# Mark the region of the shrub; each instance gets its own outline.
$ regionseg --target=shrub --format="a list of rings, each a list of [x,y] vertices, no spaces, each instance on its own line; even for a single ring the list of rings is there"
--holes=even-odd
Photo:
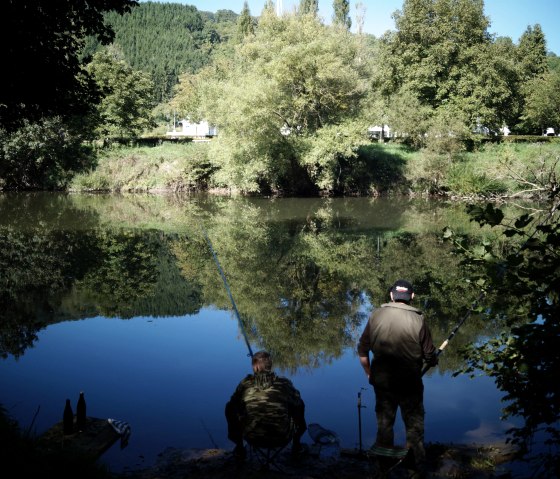
[[[47,118],[37,123],[24,122],[22,128],[10,133],[0,128],[0,186],[4,189],[19,189],[24,190],[35,189],[56,190],[65,188],[74,174],[87,168],[94,164],[91,149],[83,145],[82,137],[73,130],[59,118]]]

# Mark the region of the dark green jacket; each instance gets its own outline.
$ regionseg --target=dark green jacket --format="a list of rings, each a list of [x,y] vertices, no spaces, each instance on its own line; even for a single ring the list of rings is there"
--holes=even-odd
[[[411,378],[420,379],[424,360],[432,365],[437,358],[430,331],[426,324],[421,311],[407,304],[399,302],[385,303],[373,311],[365,327],[358,344],[358,355],[367,356],[373,351],[370,381],[373,385],[376,375],[388,373],[400,377],[401,381]]]

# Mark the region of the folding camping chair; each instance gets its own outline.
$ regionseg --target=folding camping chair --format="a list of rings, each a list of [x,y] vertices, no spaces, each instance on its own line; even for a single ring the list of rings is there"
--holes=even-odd
[[[409,452],[409,448],[391,447],[383,447],[374,444],[368,451],[368,456],[374,458],[378,466],[379,475],[376,477],[383,478],[388,478],[391,471],[401,464],[407,457]]]
[[[293,437],[283,438],[252,438],[249,436],[245,436],[245,440],[249,447],[249,456],[251,460],[254,458],[260,466],[260,469],[265,471],[270,469],[272,467],[280,472],[285,473],[278,463],[277,460],[282,451],[291,443]]]

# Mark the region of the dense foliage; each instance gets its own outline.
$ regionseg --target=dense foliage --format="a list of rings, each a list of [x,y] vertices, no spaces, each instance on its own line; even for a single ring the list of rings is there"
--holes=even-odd
[[[342,162],[356,159],[358,146],[369,142],[366,136],[367,121],[361,117],[362,105],[368,94],[368,63],[361,60],[358,40],[344,29],[326,27],[311,15],[278,18],[270,8],[262,14],[255,35],[246,36],[236,49],[233,59],[226,59],[201,72],[196,78],[186,77],[175,101],[181,110],[190,113],[194,107],[219,128],[220,134],[212,146],[212,157],[219,168],[219,177],[223,183],[245,192],[300,194],[316,194],[317,188],[338,193],[341,189],[338,183]]]
[[[95,84],[82,72],[79,55],[88,34],[95,36],[105,45],[112,41],[114,32],[104,21],[104,12],[111,11],[122,14],[138,4],[132,0],[67,0],[54,2],[49,0],[7,0],[0,8],[3,18],[9,19],[11,28],[2,28],[3,64],[11,69],[3,74],[0,86],[0,127],[12,132],[25,121],[34,122],[50,116],[59,115],[65,118],[85,114],[98,99]]]
[[[153,83],[146,73],[133,70],[122,58],[120,52],[113,48],[100,51],[95,54],[91,62],[86,68],[99,87],[103,95],[101,103],[97,106],[96,113],[97,118],[94,123],[97,127],[96,136],[104,138],[117,137],[129,138],[138,136],[145,130],[150,128],[153,123],[150,113],[153,106],[151,95],[153,91]]]
[[[19,129],[10,134],[0,128],[0,188],[16,190],[29,190],[33,189],[52,190],[59,190],[67,187],[72,177],[76,174],[90,169],[95,163],[91,150],[83,142],[83,135],[78,131],[70,126],[57,116],[31,123],[25,120]]]
[[[496,132],[506,123],[511,124],[507,109],[513,101],[516,75],[513,51],[503,51],[502,43],[493,43],[488,31],[489,20],[483,15],[483,0],[462,0],[457,2],[446,0],[407,0],[395,15],[396,31],[387,33],[382,39],[381,57],[378,81],[383,96],[388,98],[390,124],[398,131],[410,132],[412,141],[424,142],[424,134],[430,131],[431,136],[454,133],[460,136],[482,125]],[[403,113],[403,109],[408,113],[418,110],[411,118]],[[416,127],[411,131],[410,122],[416,122]],[[391,108],[394,102],[397,108]]]
[[[508,430],[510,441],[519,447],[526,460],[534,463],[535,477],[557,477],[560,472],[560,430],[558,426],[560,417],[560,393],[557,375],[560,358],[559,300],[560,282],[559,258],[560,236],[558,185],[556,173],[552,173],[541,185],[549,194],[549,208],[532,215],[524,214],[508,220],[501,209],[489,204],[485,206],[471,205],[469,209],[472,218],[482,226],[486,225],[500,230],[504,238],[510,238],[509,242],[497,244],[487,241],[480,244],[468,245],[462,237],[454,239],[463,254],[465,266],[477,266],[476,274],[471,273],[469,281],[479,285],[485,293],[492,294],[493,299],[486,297],[480,307],[489,321],[502,324],[502,332],[483,341],[470,344],[465,350],[466,367],[462,371],[474,374],[479,371],[494,378],[499,389],[504,392],[504,419],[521,416],[523,423]],[[453,238],[449,230],[446,236]],[[485,270],[478,269],[481,264]]]

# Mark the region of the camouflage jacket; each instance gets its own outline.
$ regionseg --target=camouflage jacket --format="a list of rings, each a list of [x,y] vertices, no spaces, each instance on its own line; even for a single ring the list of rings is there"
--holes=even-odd
[[[244,437],[251,440],[278,438],[280,441],[291,438],[297,425],[298,418],[303,417],[304,404],[298,391],[289,379],[278,376],[273,372],[259,372],[253,375],[248,375],[240,382],[230,400],[230,404],[234,407],[242,426]]]

